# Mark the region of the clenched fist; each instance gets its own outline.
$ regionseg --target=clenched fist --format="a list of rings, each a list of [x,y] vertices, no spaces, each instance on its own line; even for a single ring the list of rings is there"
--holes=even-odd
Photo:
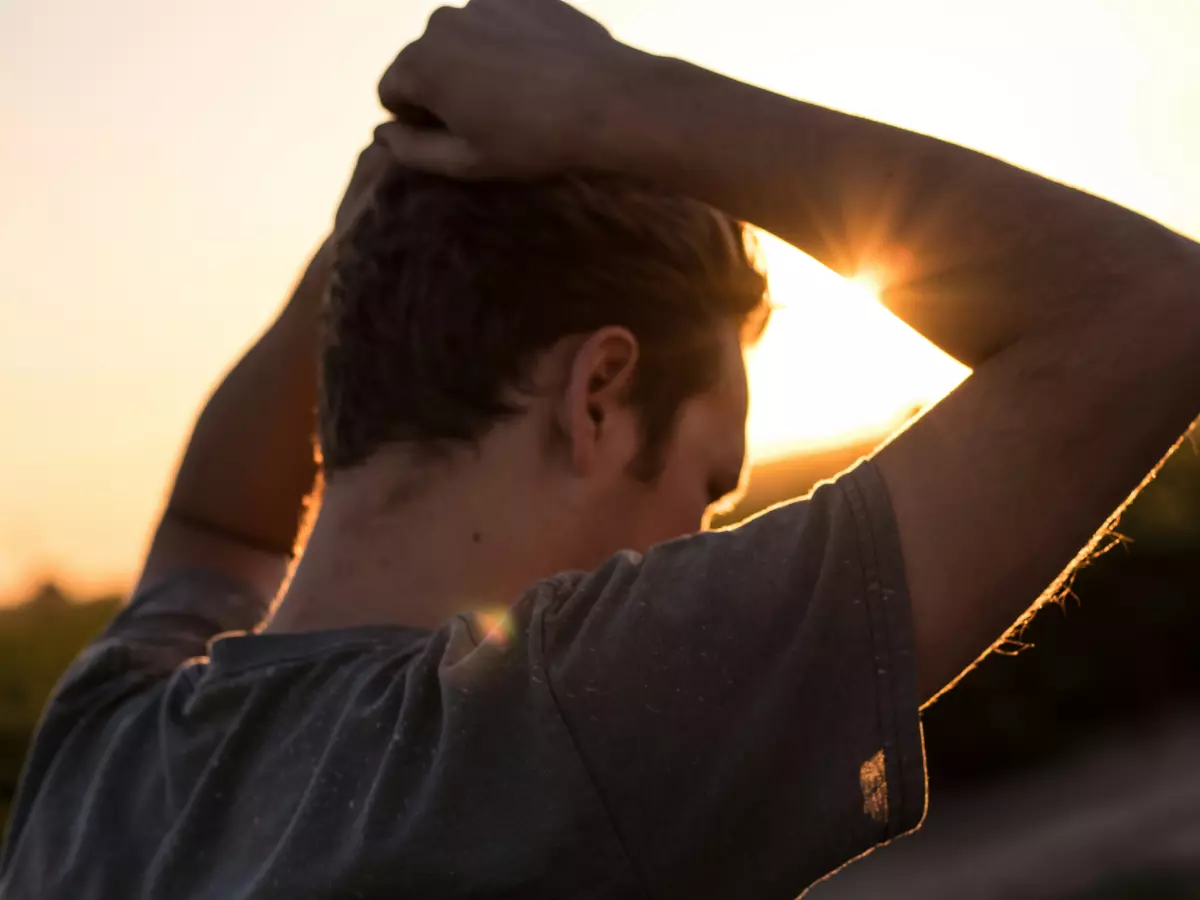
[[[589,152],[595,133],[605,127],[614,99],[619,97],[622,65],[638,52],[614,40],[603,26],[560,0],[470,0],[464,8],[441,7],[431,15],[424,34],[401,52],[380,81],[380,100],[397,119],[377,132],[402,164],[455,177],[530,177],[591,166]]]

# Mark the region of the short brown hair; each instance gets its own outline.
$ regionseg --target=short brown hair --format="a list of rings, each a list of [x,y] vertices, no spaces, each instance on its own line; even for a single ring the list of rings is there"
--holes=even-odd
[[[323,327],[318,423],[325,476],[361,463],[382,446],[399,442],[432,449],[450,442],[474,442],[497,420],[520,411],[504,398],[511,388],[523,388],[536,356],[564,337],[618,324],[629,329],[639,341],[639,359],[630,398],[642,419],[645,441],[634,473],[650,481],[661,467],[660,456],[683,400],[713,386],[719,365],[718,326],[729,321],[760,331],[766,320],[766,281],[754,262],[743,225],[699,202],[658,192],[620,179],[571,177],[533,183],[463,183],[398,169],[386,175],[369,207],[339,243]]]

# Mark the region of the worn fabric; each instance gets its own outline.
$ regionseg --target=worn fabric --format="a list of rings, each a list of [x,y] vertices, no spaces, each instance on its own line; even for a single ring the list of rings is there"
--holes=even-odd
[[[637,555],[622,551],[594,572],[561,574],[532,586],[498,623],[463,614],[434,631],[385,626],[296,634],[254,634],[268,609],[265,600],[208,572],[181,573],[137,597],[71,667],[50,701],[29,756],[0,869],[0,895],[9,900],[313,898],[790,898],[843,862],[919,824],[926,802],[910,616],[898,539],[883,480],[866,461],[802,501],[775,508],[736,528],[684,537]]]

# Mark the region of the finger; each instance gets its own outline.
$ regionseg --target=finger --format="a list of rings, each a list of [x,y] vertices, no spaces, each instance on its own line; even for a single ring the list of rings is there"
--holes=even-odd
[[[416,41],[401,51],[382,76],[378,86],[379,99],[384,108],[398,116],[406,108],[425,108],[415,67],[415,59],[417,55]]]
[[[494,21],[511,21],[514,17],[518,17],[525,22],[537,22],[540,16],[536,6],[520,0],[469,0],[464,10],[473,17],[486,16]]]
[[[390,166],[394,164],[394,157],[389,148],[376,138],[359,156],[352,173],[345,192],[345,197],[351,199],[369,191],[383,176]]]
[[[400,123],[416,128],[445,130],[445,126],[441,119],[425,108],[409,104],[405,104],[393,111],[396,118]]]
[[[446,34],[454,31],[454,23],[460,20],[463,10],[455,7],[442,6],[437,8],[429,15],[423,35],[403,48],[381,78],[379,92],[381,102],[387,110],[394,112],[402,105],[409,104],[424,107],[430,106],[422,92],[422,81],[419,77],[421,59],[428,55],[432,45],[439,46],[444,43]]]
[[[368,184],[378,179],[392,162],[393,157],[388,148],[377,137],[360,154],[351,178],[351,188],[363,184]]]
[[[443,129],[415,128],[400,122],[392,122],[379,126],[376,131],[377,138],[388,147],[395,159],[404,166],[453,178],[468,179],[487,177],[482,158],[468,142]]]
[[[548,20],[567,25],[587,28],[598,34],[609,36],[609,31],[598,21],[569,3],[558,0],[519,0]]]

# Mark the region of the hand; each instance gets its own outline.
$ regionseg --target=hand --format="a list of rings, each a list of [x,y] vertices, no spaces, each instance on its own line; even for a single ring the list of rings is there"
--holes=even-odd
[[[376,132],[403,165],[456,177],[533,177],[589,165],[588,142],[604,121],[617,67],[633,51],[613,39],[603,26],[560,0],[470,0],[463,9],[442,7],[431,15],[423,36],[402,51],[383,76],[379,87],[381,103],[398,118]]]

